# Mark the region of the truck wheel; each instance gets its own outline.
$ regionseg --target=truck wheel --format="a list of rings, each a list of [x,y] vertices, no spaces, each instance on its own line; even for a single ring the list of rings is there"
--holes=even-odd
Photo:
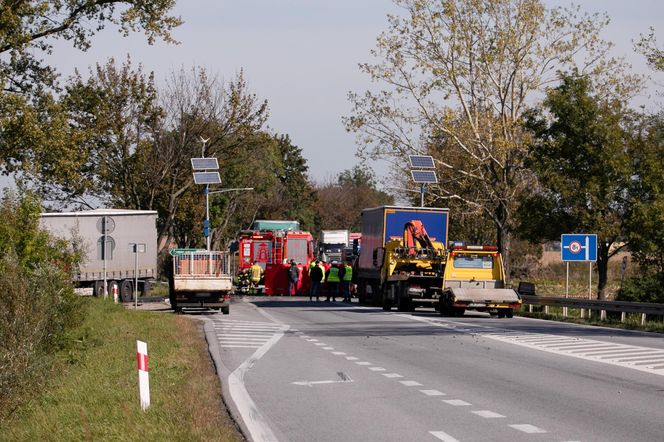
[[[122,302],[129,302],[133,301],[133,281],[126,279],[121,282],[120,287],[120,292],[119,294]]]
[[[382,309],[385,311],[390,311],[392,307],[392,303],[384,294],[382,301]]]
[[[465,309],[463,308],[454,308],[452,311],[453,316],[458,317],[464,316],[465,312]]]
[[[230,307],[228,306],[224,307],[220,307],[222,308],[220,309],[222,314],[227,315],[230,313]]]
[[[406,312],[413,311],[412,303],[410,299],[399,296],[397,300],[397,310],[401,312]]]
[[[99,297],[103,296],[103,293],[104,285],[103,281],[95,281],[94,286],[94,291],[93,293],[95,297]]]
[[[510,309],[506,309],[505,316],[508,318],[512,318],[513,316],[513,309],[509,308]]]
[[[152,285],[150,281],[148,280],[144,280],[143,283],[143,285],[141,289],[141,296],[146,297],[148,296],[152,289]]]

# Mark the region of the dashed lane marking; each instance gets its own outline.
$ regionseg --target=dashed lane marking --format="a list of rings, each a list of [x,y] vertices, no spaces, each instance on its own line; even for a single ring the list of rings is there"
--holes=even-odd
[[[428,396],[445,396],[446,394],[437,390],[420,390],[420,392]]]
[[[459,441],[450,435],[442,431],[430,431],[429,433],[433,436],[440,440],[444,442],[459,442]]]
[[[510,427],[528,434],[534,434],[547,433],[547,431],[533,425],[527,424],[514,424],[508,426]]]
[[[473,405],[465,401],[457,399],[452,399],[450,400],[442,400],[442,402],[449,404],[447,405],[456,406],[469,406]]]
[[[359,358],[352,356],[346,356],[346,359],[350,361],[355,361],[359,359]]]
[[[362,361],[361,361],[354,362],[358,365],[363,366],[373,365],[372,364],[371,362]]]
[[[484,418],[490,419],[501,418],[505,418],[505,416],[495,412],[488,410],[475,410],[470,412]]]
[[[399,374],[395,373],[383,373],[381,374],[387,378],[402,378],[403,376]]]
[[[367,367],[372,371],[379,372],[386,371],[386,369],[382,367],[378,367],[377,366],[373,367]]]
[[[406,386],[422,386],[422,384],[416,381],[408,380],[404,380],[406,381],[398,381],[402,384]]]
[[[345,355],[348,353],[338,351],[335,351],[331,353],[338,356]]]
[[[478,326],[473,324],[447,323],[440,320],[423,317],[400,315],[410,319],[445,328],[454,332],[462,332],[528,348],[590,361],[597,362],[664,376],[664,349],[646,347],[600,341],[589,339],[538,333],[519,332],[487,326]]]

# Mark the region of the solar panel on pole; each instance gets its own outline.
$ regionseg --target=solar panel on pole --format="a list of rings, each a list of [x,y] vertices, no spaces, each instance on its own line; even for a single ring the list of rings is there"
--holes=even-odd
[[[192,170],[215,170],[219,169],[217,158],[210,157],[208,158],[191,158]]]
[[[411,167],[412,168],[435,169],[434,161],[432,156],[422,155],[409,155],[409,159]]]
[[[411,170],[412,179],[416,183],[426,184],[427,183],[437,183],[437,177],[435,171],[427,170]]]
[[[219,172],[194,172],[193,175],[195,184],[200,184],[204,185],[209,184],[220,184],[221,182]]]

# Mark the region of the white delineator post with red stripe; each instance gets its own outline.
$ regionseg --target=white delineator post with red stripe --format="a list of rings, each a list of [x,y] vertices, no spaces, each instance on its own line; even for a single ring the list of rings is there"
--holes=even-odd
[[[147,344],[141,341],[137,341],[137,355],[139,382],[140,404],[142,410],[146,410],[150,405],[149,376],[148,358],[147,349]]]

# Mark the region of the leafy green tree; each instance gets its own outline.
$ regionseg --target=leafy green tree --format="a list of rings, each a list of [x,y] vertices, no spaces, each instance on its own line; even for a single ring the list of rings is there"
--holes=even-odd
[[[597,87],[609,95],[630,95],[639,80],[626,74],[622,61],[607,58],[609,44],[599,37],[608,20],[604,15],[579,15],[579,9],[546,8],[542,0],[394,0],[404,13],[389,17],[389,29],[378,37],[376,48],[372,53],[378,62],[362,64],[361,69],[380,85],[381,90],[349,95],[354,107],[351,116],[345,119],[347,130],[357,133],[360,153],[365,158],[384,158],[397,165],[395,175],[406,174],[407,154],[428,153],[434,156],[441,184],[429,188],[439,206],[448,199],[464,204],[466,213],[474,212],[490,220],[495,227],[497,244],[504,256],[509,274],[510,241],[516,226],[515,212],[519,201],[533,184],[532,174],[524,165],[530,134],[523,129],[522,117],[529,103],[548,85],[557,80],[557,71],[581,64],[583,73],[593,75]]]
[[[537,192],[523,203],[520,209],[522,229],[527,237],[536,240],[556,240],[563,233],[596,233],[598,237],[598,297],[604,300],[609,259],[622,248],[614,245],[624,240],[627,208],[627,193],[632,170],[626,147],[631,144],[631,134],[624,128],[629,126],[628,114],[619,100],[604,99],[592,94],[591,83],[587,76],[563,75],[562,85],[549,91],[543,105],[548,114],[534,113],[526,124],[534,133],[535,137],[530,149],[530,163],[539,180]]]
[[[93,36],[107,25],[117,26],[125,36],[134,31],[143,31],[151,44],[157,37],[172,43],[171,30],[180,24],[180,18],[168,15],[176,0],[71,0],[61,1],[32,0],[28,1],[4,1],[0,6],[0,172],[36,175],[43,174],[60,175],[60,182],[69,182],[79,190],[89,184],[82,182],[74,171],[85,166],[86,155],[80,156],[78,152],[81,137],[86,137],[76,127],[69,125],[67,111],[53,94],[59,92],[57,71],[41,59],[41,55],[52,53],[54,40],[70,41],[77,49],[86,50],[91,46]]]
[[[35,152],[32,170],[24,170],[44,199],[70,205],[75,204],[92,207],[100,204],[133,209],[149,209],[153,205],[156,189],[153,173],[149,169],[156,133],[162,124],[163,112],[157,102],[157,93],[152,74],[144,74],[140,65],[134,69],[129,58],[119,67],[112,58],[104,65],[97,65],[86,81],[78,73],[68,81],[59,107],[67,113],[67,121],[62,121],[65,132],[74,135],[68,142],[62,144],[73,155],[64,158],[55,156],[52,152],[39,150]]]
[[[664,281],[664,223],[664,114],[660,114],[646,118],[645,124],[634,144],[635,148],[630,151],[634,167],[630,188],[630,195],[631,199],[627,219],[629,246],[634,258],[645,270],[658,274]]]
[[[86,50],[92,45],[91,37],[108,25],[117,25],[124,35],[137,31],[143,31],[151,44],[157,37],[173,43],[170,31],[182,22],[179,18],[168,15],[175,4],[175,0],[69,0],[63,1],[32,0],[28,1],[4,1],[0,7],[0,84],[5,92],[33,95],[55,84],[56,74],[54,69],[39,59],[39,54],[50,54],[53,50],[52,42],[57,39],[70,41],[77,49]]]
[[[385,205],[395,204],[393,196],[377,189],[375,177],[368,167],[357,165],[350,169],[344,170],[336,178],[336,182],[331,182],[318,187],[317,191],[319,203],[318,208],[319,230],[326,230],[343,229],[357,232],[361,231],[361,213],[363,209]]]
[[[77,324],[83,315],[80,300],[73,292],[69,271],[78,263],[80,255],[63,241],[54,239],[39,227],[39,218],[41,207],[39,199],[29,193],[19,197],[11,193],[5,193],[0,202],[0,423],[15,410],[16,405],[42,386],[53,354],[63,342],[65,331]]]
[[[314,223],[316,200],[316,194],[307,176],[308,168],[306,160],[302,155],[302,149],[292,143],[288,135],[278,135],[273,137],[273,157],[277,160],[273,165],[273,172],[275,179],[275,187],[268,192],[269,198],[265,199],[256,216],[261,219],[291,219],[300,221],[302,228],[308,230],[314,228]],[[259,168],[266,167],[262,164],[262,159],[258,158],[255,167]]]

